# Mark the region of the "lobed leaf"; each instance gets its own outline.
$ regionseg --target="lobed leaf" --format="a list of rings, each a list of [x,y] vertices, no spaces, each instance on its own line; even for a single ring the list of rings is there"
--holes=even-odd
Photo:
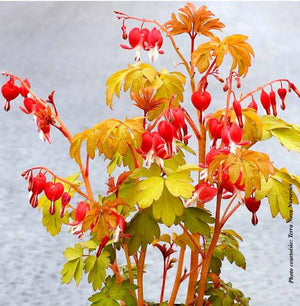
[[[266,116],[262,116],[263,127],[264,131],[275,137],[283,147],[285,147],[288,151],[292,150],[300,153],[300,131],[298,126],[294,124],[290,124],[279,118],[274,116],[268,115],[264,115]]]
[[[80,282],[82,276],[83,266],[83,249],[79,243],[77,243],[74,248],[69,247],[64,251],[64,255],[67,260],[69,260],[65,263],[61,272],[61,280],[63,284],[66,283],[70,283],[73,277],[76,282],[77,287],[78,286]]]
[[[136,302],[132,295],[131,296],[130,291],[135,290],[136,286],[130,284],[130,280],[123,280],[122,283],[118,283],[115,276],[108,276],[105,281],[105,284],[101,290],[101,291],[95,294],[89,298],[89,301],[92,302],[91,306],[110,305],[119,305],[118,301],[122,301],[126,303],[126,305],[131,306],[135,306]]]
[[[160,229],[156,221],[153,217],[151,210],[149,208],[135,214],[135,215],[128,224],[126,229],[126,233],[131,235],[126,244],[128,245],[129,255],[133,254],[140,248],[145,249],[147,245],[152,243],[154,239],[160,237]]]
[[[88,256],[85,260],[84,263],[84,270],[87,275],[88,273],[88,282],[93,284],[92,285],[94,291],[101,288],[103,282],[104,282],[106,274],[106,269],[108,268],[110,261],[109,257],[110,255],[107,251],[103,251],[100,255],[101,256],[97,257],[93,255]]]
[[[208,211],[204,209],[195,207],[184,208],[184,213],[182,219],[185,225],[189,230],[192,233],[198,233],[203,236],[210,237],[211,235],[210,227],[209,227],[208,223],[214,223],[214,218],[211,217],[211,213]]]
[[[164,188],[163,192],[161,196],[158,200],[153,202],[152,207],[153,215],[156,220],[161,220],[165,225],[170,227],[174,222],[177,216],[181,216],[184,212],[184,208],[181,199],[177,197],[175,197],[169,192],[167,188]]]
[[[221,30],[224,26],[224,24],[220,22],[218,18],[214,18],[213,19],[214,15],[211,11],[210,12],[204,4],[198,9],[196,9],[195,5],[191,3],[187,3],[184,7],[179,9],[178,18],[176,16],[173,12],[171,16],[171,20],[165,23],[166,28],[168,29],[171,35],[178,35],[184,33],[188,33],[192,34],[193,29],[197,34],[207,36],[212,36],[212,30]]]

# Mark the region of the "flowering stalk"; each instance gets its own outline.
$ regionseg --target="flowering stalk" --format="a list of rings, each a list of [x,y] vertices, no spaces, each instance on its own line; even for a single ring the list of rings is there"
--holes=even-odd
[[[197,305],[199,306],[203,306],[203,304],[205,289],[207,276],[208,274],[210,261],[214,250],[217,244],[221,230],[220,215],[221,203],[222,195],[222,191],[221,187],[218,191],[217,197],[217,201],[215,219],[215,224],[213,236],[209,247],[203,259],[201,273],[199,284]]]

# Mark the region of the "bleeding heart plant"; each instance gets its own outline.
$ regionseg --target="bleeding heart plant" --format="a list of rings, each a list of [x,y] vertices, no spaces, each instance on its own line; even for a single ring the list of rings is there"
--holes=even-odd
[[[235,34],[221,39],[213,33],[225,27],[204,5],[197,9],[193,4],[187,3],[180,11],[178,18],[173,12],[171,19],[164,24],[151,20],[131,16],[115,10],[117,18],[122,21],[122,38],[129,43],[120,45],[124,49],[135,50],[135,62],[112,74],[107,80],[106,103],[111,109],[115,96],[120,97],[121,90],[128,91],[133,102],[142,112],[141,116],[123,120],[109,119],[100,122],[89,129],[72,136],[59,117],[54,100],[54,90],[44,101],[32,91],[29,81],[7,72],[2,73],[9,80],[0,88],[4,99],[4,110],[9,111],[11,102],[19,96],[23,99],[20,110],[33,117],[42,140],[51,143],[51,127],[58,129],[70,144],[70,157],[78,164],[79,172],[64,179],[45,167],[35,167],[24,171],[22,175],[28,180],[29,202],[33,208],[38,207],[43,211],[43,224],[51,235],[57,235],[64,223],[80,240],[74,246],[66,249],[64,255],[67,261],[62,270],[62,283],[68,283],[73,279],[79,284],[83,272],[88,274],[88,281],[97,293],[90,297],[91,305],[145,305],[143,280],[146,269],[146,256],[150,244],[161,252],[163,261],[162,282],[159,299],[160,305],[175,305],[179,288],[184,281],[188,282],[184,305],[248,305],[250,298],[221,279],[221,266],[225,258],[239,267],[246,269],[245,259],[239,248],[240,236],[233,230],[224,228],[228,218],[246,208],[253,214],[245,221],[257,225],[259,208],[269,202],[273,218],[279,214],[288,222],[292,218],[293,204],[299,203],[294,191],[289,198],[290,184],[300,190],[300,177],[289,173],[285,168],[277,169],[267,154],[252,149],[256,143],[274,137],[288,150],[293,150],[300,153],[300,127],[278,118],[277,95],[281,101],[281,110],[286,109],[286,95],[292,91],[300,98],[299,90],[287,79],[279,79],[269,82],[246,94],[241,93],[242,78],[246,77],[254,52],[245,35]],[[141,51],[147,52],[152,63],[162,52],[163,36],[170,40],[186,71],[186,75],[178,71],[169,71],[163,68],[159,72],[150,64],[141,62]],[[89,177],[89,162],[96,157],[96,152],[109,160],[107,171],[109,175],[107,194],[95,196]],[[209,85],[213,80],[224,84],[221,88],[225,93],[223,109],[214,110],[215,93]],[[165,298],[165,289],[168,271],[176,266],[177,270],[170,297]],[[231,56],[232,64],[227,75],[223,78],[218,71],[226,54]],[[177,46],[175,39],[176,35],[185,35],[190,40],[187,45]],[[193,110],[189,113],[183,103],[185,89],[192,91],[186,102]],[[172,235],[162,233],[164,226],[178,228]],[[127,35],[126,24],[129,20],[138,24]],[[256,100],[260,101],[267,115],[259,115]],[[186,164],[186,153],[195,158],[194,164]],[[196,152],[188,144],[191,137],[197,142]],[[118,265],[118,258],[124,253],[126,266]],[[181,52],[183,48],[191,48],[189,57],[185,58]],[[119,176],[112,176],[117,166],[124,170]],[[190,255],[189,267],[184,267],[186,258]],[[195,44],[204,37],[209,41]],[[75,193],[80,200],[74,200]],[[108,268],[113,274],[108,276]]]

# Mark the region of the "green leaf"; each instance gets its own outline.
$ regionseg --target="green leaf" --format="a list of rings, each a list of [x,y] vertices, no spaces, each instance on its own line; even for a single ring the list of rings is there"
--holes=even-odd
[[[132,236],[128,240],[127,245],[128,243],[129,255],[133,254],[139,249],[140,245],[142,249],[146,248],[147,244],[151,244],[154,239],[160,237],[160,230],[159,226],[153,217],[151,209],[146,209],[137,213],[136,213],[129,223],[126,229],[126,234],[130,234]]]
[[[229,295],[225,295],[222,302],[222,306],[232,306],[233,302],[233,300]]]
[[[218,258],[214,256],[212,256],[211,259],[210,263],[209,268],[213,273],[220,274],[221,272],[222,261]]]
[[[77,286],[79,285],[82,275],[83,265],[83,249],[79,243],[77,243],[74,248],[69,247],[64,251],[64,255],[66,259],[67,257],[68,262],[64,264],[63,268],[61,272],[61,279],[62,283],[70,283],[73,277],[75,281]]]
[[[124,200],[124,202],[128,204],[133,208],[137,201],[138,190],[137,192],[137,185],[135,181],[136,180],[133,180],[127,179],[120,187],[118,196]],[[126,209],[126,206],[124,206],[124,209]]]
[[[239,267],[240,267],[244,269],[246,268],[246,263],[245,258],[241,252],[237,249],[233,247],[227,246],[225,248],[225,253],[224,253],[230,263],[234,263],[233,262]]]
[[[91,283],[94,290],[100,289],[104,280],[105,280],[106,272],[105,270],[107,269],[110,263],[110,259],[109,258],[110,254],[108,252],[104,251],[99,255],[101,256],[97,257],[93,255],[88,256],[85,260],[84,263],[84,269],[85,273],[88,273],[88,282]]]
[[[120,284],[116,281],[116,277],[108,276],[105,281],[105,284],[99,293],[95,294],[88,300],[94,303],[90,304],[94,306],[99,305],[119,305],[118,301],[124,301],[127,306],[135,306],[136,302],[132,295],[131,296],[130,291],[136,289],[136,286],[130,284],[130,280],[125,280]],[[102,304],[105,302],[106,304]]]
[[[140,208],[146,208],[150,206],[153,202],[154,200],[158,200],[161,196],[164,188],[164,179],[161,177],[150,177],[145,180],[139,182],[137,186],[137,191],[138,189],[139,193],[137,197],[137,201],[139,205]]]
[[[70,247],[67,248],[63,253],[64,257],[69,261],[80,258],[83,254],[83,250],[82,246],[78,243],[76,243],[74,248]]]
[[[185,150],[186,151],[194,155],[196,155],[196,152],[188,146],[183,143],[179,141],[176,141],[176,143],[177,147],[178,147]]]
[[[184,208],[183,221],[184,223],[191,233],[198,233],[204,236],[210,237],[211,235],[210,226],[206,223],[214,223],[214,218],[211,217],[211,213],[206,210],[199,208],[194,207]]]
[[[161,196],[158,200],[153,202],[152,209],[154,218],[158,220],[161,219],[164,224],[168,226],[171,226],[174,222],[176,218],[176,216],[180,216],[183,214],[184,208],[181,199],[177,197],[175,197],[165,188]]]

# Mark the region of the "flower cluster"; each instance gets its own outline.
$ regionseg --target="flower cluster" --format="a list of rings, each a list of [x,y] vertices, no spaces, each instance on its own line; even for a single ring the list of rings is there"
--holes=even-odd
[[[40,139],[49,143],[51,143],[51,139],[50,134],[51,125],[55,126],[55,120],[52,113],[51,108],[46,104],[48,103],[54,105],[53,97],[54,91],[50,94],[47,101],[34,97],[30,93],[30,84],[28,80],[24,79],[19,87],[15,85],[15,79],[12,75],[10,78],[1,88],[2,94],[6,101],[4,107],[5,111],[9,111],[11,107],[11,101],[15,99],[20,95],[23,99],[23,105],[19,108],[26,114],[32,114],[38,129]]]
[[[151,31],[146,28],[140,28],[136,27],[130,30],[130,31],[127,37],[125,25],[122,27],[123,33],[123,40],[128,38],[129,46],[122,44],[120,46],[125,49],[134,49],[136,52],[135,59],[136,63],[140,61],[140,51],[143,50],[147,51],[149,56],[150,61],[152,62],[158,58],[159,54],[164,54],[164,52],[161,48],[163,43],[163,38],[160,31],[154,26]]]
[[[29,201],[33,208],[36,208],[38,205],[38,197],[43,191],[47,198],[52,202],[49,208],[49,213],[54,216],[56,209],[55,202],[61,198],[62,200],[62,205],[60,215],[62,218],[64,215],[66,205],[71,201],[71,197],[68,192],[64,192],[64,187],[62,183],[58,182],[47,181],[46,174],[41,171],[39,171],[35,177],[32,170],[27,170],[22,174],[28,181]]]
[[[163,160],[171,158],[173,155],[178,153],[178,149],[175,141],[183,141],[186,145],[190,135],[187,134],[187,125],[186,125],[183,111],[179,106],[177,109],[169,108],[165,111],[164,115],[165,119],[160,121],[157,127],[157,131],[151,132],[147,131],[142,134],[142,141],[140,149],[137,149],[137,151],[146,161],[146,166],[149,167],[154,160],[158,165],[163,166]]]

